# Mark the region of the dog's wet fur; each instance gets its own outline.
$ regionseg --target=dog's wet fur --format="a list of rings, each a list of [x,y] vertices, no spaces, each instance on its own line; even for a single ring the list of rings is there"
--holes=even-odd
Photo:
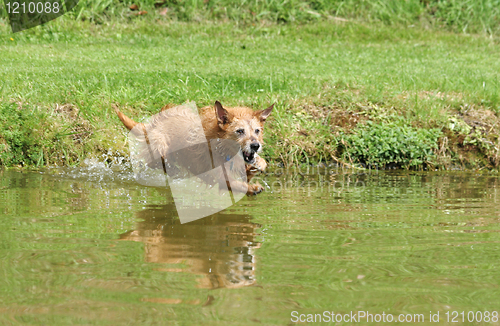
[[[246,107],[223,107],[220,102],[216,101],[214,107],[205,107],[201,109],[199,116],[190,110],[181,106],[165,109],[158,114],[147,124],[138,123],[127,117],[115,106],[115,111],[122,122],[128,129],[139,134],[146,135],[146,141],[148,145],[148,151],[152,151],[154,156],[170,162],[177,162],[195,175],[199,175],[209,170],[210,158],[206,157],[206,143],[213,154],[216,149],[210,147],[211,140],[223,141],[227,140],[233,141],[238,144],[241,150],[245,166],[247,183],[251,180],[253,176],[265,170],[268,164],[259,155],[263,146],[263,124],[272,112],[274,104],[264,110],[256,111]],[[248,195],[254,195],[263,191],[263,187],[259,184],[249,184],[244,182],[219,178],[219,180],[225,180],[227,187],[233,191],[244,192]],[[191,154],[178,157],[167,153],[173,153],[178,149],[185,148],[191,146]],[[206,183],[212,184],[214,179],[206,179]],[[200,117],[202,126],[198,126]],[[200,145],[193,147],[192,143]]]

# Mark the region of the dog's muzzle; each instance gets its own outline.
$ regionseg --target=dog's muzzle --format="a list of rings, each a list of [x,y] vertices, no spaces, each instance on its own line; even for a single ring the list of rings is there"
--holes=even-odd
[[[250,151],[243,151],[243,156],[244,160],[247,164],[251,164],[255,162],[255,155],[260,148],[261,145],[258,143],[253,143],[251,144],[250,145]]]

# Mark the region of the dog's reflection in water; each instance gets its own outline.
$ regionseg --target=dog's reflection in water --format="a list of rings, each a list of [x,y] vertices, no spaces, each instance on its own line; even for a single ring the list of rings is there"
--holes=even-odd
[[[255,241],[256,229],[260,228],[259,224],[250,222],[250,216],[225,213],[221,212],[186,224],[180,224],[173,204],[157,206],[151,206],[147,209],[136,213],[136,217],[145,220],[138,223],[136,230],[125,233],[119,237],[123,240],[137,241],[145,244],[145,258],[147,262],[173,264],[183,264],[176,268],[165,268],[160,270],[168,272],[188,272],[202,276],[198,280],[198,286],[202,288],[236,288],[255,284],[255,251],[261,244]]]

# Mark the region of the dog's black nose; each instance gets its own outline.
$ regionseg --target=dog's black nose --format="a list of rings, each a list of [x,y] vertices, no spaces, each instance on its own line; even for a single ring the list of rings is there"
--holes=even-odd
[[[258,143],[252,143],[250,146],[250,147],[253,152],[257,152],[259,150],[260,146],[260,144]]]

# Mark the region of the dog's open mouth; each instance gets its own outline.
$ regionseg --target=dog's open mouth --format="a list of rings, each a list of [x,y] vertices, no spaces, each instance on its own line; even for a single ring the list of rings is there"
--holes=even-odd
[[[249,164],[250,164],[254,163],[255,157],[255,153],[253,152],[249,152],[243,151],[243,157],[245,162]]]

